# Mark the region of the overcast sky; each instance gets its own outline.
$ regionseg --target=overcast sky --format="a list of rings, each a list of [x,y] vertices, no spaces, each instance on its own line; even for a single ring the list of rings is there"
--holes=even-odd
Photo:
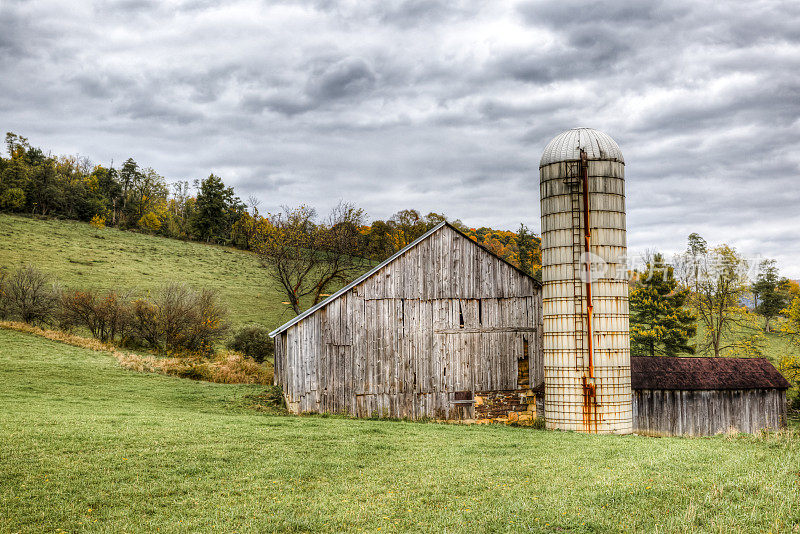
[[[786,275],[800,279],[800,1],[652,2],[541,2],[382,0],[373,2],[297,1],[273,2],[161,1],[77,2],[0,0],[0,129],[27,136],[33,144],[58,153],[80,154],[105,165],[132,157],[171,180],[203,178],[213,171],[245,198],[256,195],[262,212],[306,202],[326,212],[339,198],[357,203],[375,220],[405,208],[443,212],[470,225],[514,229],[522,222],[539,232],[538,164],[543,148],[552,137],[571,126],[591,126],[615,137],[626,158],[629,244],[634,254],[650,247],[673,253],[684,248],[687,234],[697,231],[712,243],[729,242],[745,253],[777,258]]]

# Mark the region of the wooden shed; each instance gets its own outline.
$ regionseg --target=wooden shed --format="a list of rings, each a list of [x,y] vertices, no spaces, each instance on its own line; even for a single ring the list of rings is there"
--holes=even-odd
[[[275,382],[282,387],[288,407],[292,412],[319,412],[342,413],[363,417],[372,415],[412,418],[463,419],[490,418],[513,410],[530,419],[535,397],[543,381],[541,330],[541,292],[539,282],[467,237],[452,225],[443,222],[368,273],[269,334],[275,338]]]
[[[787,413],[786,392],[790,385],[768,360],[761,358],[640,357],[631,357],[631,372],[633,395],[633,432],[650,435],[677,435],[700,436],[736,431],[747,433],[756,433],[763,429],[776,430],[785,427]]]

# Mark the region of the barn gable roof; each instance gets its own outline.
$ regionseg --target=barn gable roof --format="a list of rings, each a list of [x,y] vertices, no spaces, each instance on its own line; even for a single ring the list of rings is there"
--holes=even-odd
[[[377,266],[360,276],[355,280],[334,293],[329,297],[300,314],[268,334],[270,337],[274,337],[329,304],[361,283],[376,273],[443,228],[448,227],[463,237],[488,254],[506,264],[524,276],[534,281],[537,285],[541,285],[539,281],[535,279],[525,272],[472,239],[450,223],[443,221],[427,232]]]
[[[786,389],[790,387],[789,383],[766,358],[669,357],[657,357],[631,357],[631,380],[633,389],[674,390],[733,390],[756,389]]]

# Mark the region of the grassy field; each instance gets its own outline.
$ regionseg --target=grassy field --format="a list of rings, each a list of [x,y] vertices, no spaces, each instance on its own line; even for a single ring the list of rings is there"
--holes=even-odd
[[[195,287],[216,288],[231,312],[231,321],[235,326],[254,323],[273,329],[295,315],[282,303],[285,299],[268,279],[256,256],[236,249],[162,238],[108,228],[97,230],[87,224],[73,221],[39,220],[0,213],[0,267],[10,268],[29,263],[55,277],[67,287],[75,289],[95,288],[104,290],[114,288],[142,291],[153,290],[169,281],[186,282]]]
[[[0,532],[379,532],[413,531],[422,532],[797,532],[800,522],[800,442],[797,437],[720,437],[699,439],[593,436],[498,426],[463,426],[284,415],[255,410],[253,396],[263,391],[259,387],[222,385],[123,371],[109,354],[67,346],[27,334],[0,330],[0,401],[4,412],[0,422]]]
[[[384,532],[388,531],[449,532],[800,532],[800,425],[793,421],[794,434],[760,437],[740,436],[696,439],[590,436],[499,426],[481,427],[347,419],[336,417],[293,417],[262,405],[263,387],[222,385],[125,371],[110,354],[63,345],[27,334],[0,329],[0,532]],[[218,288],[235,325],[255,323],[274,328],[291,316],[254,255],[234,249],[183,242],[65,221],[41,221],[0,214],[0,268],[32,263],[72,288],[153,290],[167,281],[185,281],[194,286]],[[789,347],[781,336],[768,336],[769,355],[775,362]]]

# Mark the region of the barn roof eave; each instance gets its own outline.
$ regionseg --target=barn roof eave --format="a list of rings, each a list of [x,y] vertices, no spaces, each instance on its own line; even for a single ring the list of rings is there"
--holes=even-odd
[[[336,292],[329,297],[269,333],[271,339],[296,324],[325,306],[368,278],[415,246],[419,243],[446,226],[450,228],[482,249],[489,254],[503,262],[525,276],[532,279],[537,286],[541,287],[541,283],[530,275],[475,241],[447,221],[443,221],[386,260]]]

